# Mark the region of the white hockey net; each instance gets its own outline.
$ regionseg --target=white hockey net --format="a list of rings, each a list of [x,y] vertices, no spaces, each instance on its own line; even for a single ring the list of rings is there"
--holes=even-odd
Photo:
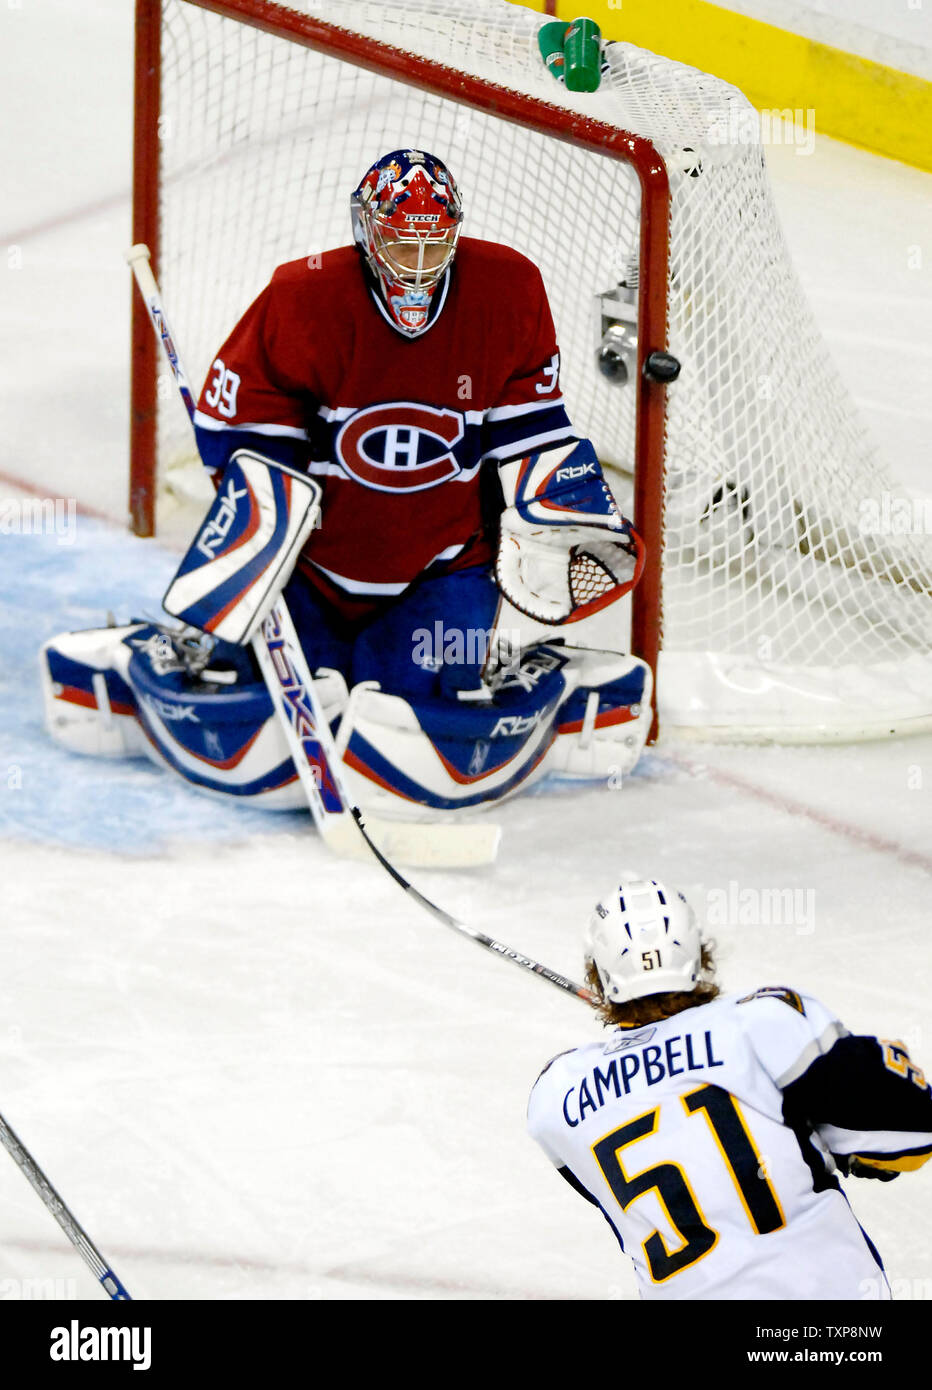
[[[502,0],[303,0],[291,8],[647,137],[665,161],[671,188],[667,347],[683,364],[680,379],[668,388],[664,539],[660,561],[663,593],[659,699],[661,728],[683,727],[718,736],[794,738],[854,737],[919,727],[932,718],[932,567],[926,536],[872,534],[873,503],[900,490],[883,468],[828,355],[790,263],[774,210],[752,110],[735,87],[623,43],[610,48],[611,76],[596,95],[567,95],[542,68],[535,36],[545,17]],[[640,186],[627,166],[177,0],[163,0],[161,282],[194,382],[200,385],[221,342],[278,263],[349,242],[349,193],[375,157],[394,147],[426,147],[450,165],[463,191],[467,235],[503,241],[531,257],[542,271],[557,325],[568,413],[606,462],[630,474],[634,457],[636,388],[607,380],[597,369],[597,348],[611,316],[635,318]],[[190,447],[183,415],[169,398],[161,411],[159,464],[163,487]]]

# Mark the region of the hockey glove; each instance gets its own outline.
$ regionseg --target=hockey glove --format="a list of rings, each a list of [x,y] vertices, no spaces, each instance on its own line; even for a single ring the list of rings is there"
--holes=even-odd
[[[898,1171],[877,1167],[870,1163],[862,1161],[857,1155],[832,1154],[833,1158],[838,1169],[845,1176],[872,1179],[885,1182],[891,1181],[900,1175]]]
[[[188,624],[234,644],[248,644],[287,583],[299,555],[319,517],[321,492],[319,485],[311,479],[246,449],[235,452],[227,465],[215,499],[163,599],[165,611]]]
[[[515,608],[540,622],[559,625],[585,617],[621,597],[638,582],[644,563],[644,546],[631,524],[622,516],[602,474],[600,465],[590,441],[581,441],[505,465],[500,474],[507,504],[500,521],[500,539],[495,571],[500,591]]]

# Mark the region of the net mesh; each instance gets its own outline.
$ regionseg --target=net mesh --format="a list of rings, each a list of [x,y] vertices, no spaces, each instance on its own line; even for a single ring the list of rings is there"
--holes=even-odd
[[[667,166],[671,187],[668,349],[683,363],[680,378],[667,392],[662,632],[669,720],[676,719],[677,660],[688,684],[735,669],[824,675],[833,696],[868,665],[884,678],[896,667],[932,711],[925,659],[932,646],[932,567],[926,535],[889,533],[871,524],[883,497],[904,494],[883,466],[828,355],[788,258],[768,186],[756,115],[735,87],[621,42],[609,47],[610,75],[595,95],[569,95],[544,71],[535,41],[543,16],[499,0],[410,0],[406,3],[306,0],[296,10],[602,120],[651,140]],[[223,338],[280,262],[349,243],[349,193],[377,155],[396,147],[426,147],[450,165],[464,195],[465,234],[505,242],[533,259],[543,273],[561,345],[563,387],[571,420],[612,467],[634,469],[636,390],[609,380],[596,368],[608,294],[635,321],[641,192],[633,171],[619,163],[175,0],[163,0],[162,200],[162,284],[193,381],[200,385]],[[159,465],[163,476],[189,449],[184,419],[170,400],[161,408]]]
[[[583,550],[578,550],[571,556],[570,567],[570,590],[574,603],[581,607],[608,593],[617,586],[617,581],[607,568],[593,556]]]

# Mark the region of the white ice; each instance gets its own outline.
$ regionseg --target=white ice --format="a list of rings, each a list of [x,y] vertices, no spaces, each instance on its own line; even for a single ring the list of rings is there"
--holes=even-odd
[[[8,111],[0,156],[4,184],[1,473],[49,496],[74,497],[118,524],[81,519],[61,536],[3,536],[0,560],[0,851],[4,881],[0,954],[0,1107],[138,1299],[633,1299],[633,1277],[603,1221],[562,1184],[523,1132],[527,1090],[549,1056],[598,1033],[585,1007],[436,924],[373,866],[347,868],[327,857],[303,816],[272,817],[216,806],[143,764],[85,761],[55,748],[42,735],[36,676],[37,644],[59,630],[96,624],[107,610],[156,613],[173,552],[125,533],[127,347],[132,7],[121,0],[0,9],[0,81]],[[726,987],[788,983],[820,995],[851,1028],[904,1039],[931,1064],[929,901],[932,737],[822,750],[719,748],[661,742],[621,790],[548,788],[503,807],[504,851],[493,871],[419,875],[424,890],[492,935],[578,978],[581,929],[595,896],[621,864],[683,884],[703,913],[713,890],[800,888],[810,909],[791,926],[716,926]],[[900,479],[927,497],[932,358],[932,179],[819,136],[809,158],[783,146],[767,152],[797,266],[843,373]],[[0,1297],[40,1292],[46,1280],[68,1296],[94,1297],[94,1282],[12,1162],[0,1160]],[[932,1297],[932,1174],[925,1171],[890,1184],[848,1185],[854,1205],[903,1296]]]

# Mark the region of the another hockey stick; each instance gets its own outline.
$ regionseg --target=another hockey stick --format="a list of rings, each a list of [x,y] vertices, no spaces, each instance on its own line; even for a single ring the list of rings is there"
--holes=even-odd
[[[43,1202],[112,1300],[117,1301],[131,1301],[131,1297],[111,1268],[4,1118],[0,1114],[0,1140],[26,1177]]]
[[[276,710],[319,833],[333,851],[348,857],[369,857],[350,812],[354,808],[340,781],[340,760],[334,748],[329,726],[321,711],[312,679],[283,597],[279,598],[251,645]],[[468,867],[491,862],[496,856],[501,829],[492,823],[451,824],[396,822],[373,817],[367,819],[369,844],[375,834],[387,855],[421,867]],[[126,254],[192,425],[196,409],[194,395],[170,329],[161,296],[150,265],[148,248],[140,244]]]
[[[407,880],[390,860],[392,836],[406,840],[411,833],[417,838],[445,827],[379,823],[385,851],[376,844],[360,810],[347,798],[338,773],[339,760],[327,721],[321,713],[312,678],[284,600],[279,598],[252,644],[282,724],[295,765],[317,823],[333,848],[352,854],[365,845],[391,877],[433,917],[450,928],[591,1005],[598,1003],[594,993],[466,924],[432,902]],[[158,287],[150,268],[148,247],[136,244],[127,255],[156,332],[161,341],[192,423],[195,403],[167,323]],[[396,845],[393,857],[409,860],[403,845]],[[448,827],[454,835],[462,834],[465,827]]]

